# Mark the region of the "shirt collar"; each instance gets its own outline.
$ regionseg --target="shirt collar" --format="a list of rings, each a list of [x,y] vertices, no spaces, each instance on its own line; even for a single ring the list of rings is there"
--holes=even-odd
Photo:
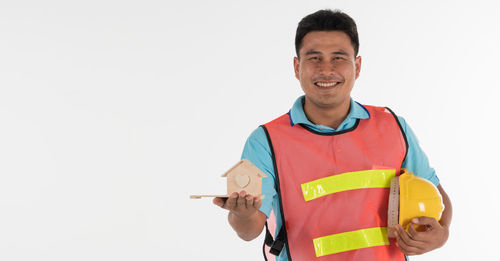
[[[292,126],[296,124],[305,124],[315,128],[327,130],[331,130],[336,131],[332,128],[327,126],[321,125],[317,125],[313,123],[309,120],[305,114],[303,107],[305,96],[303,95],[296,100],[291,109],[289,113],[290,115],[290,122]],[[350,109],[349,113],[346,118],[341,124],[337,130],[338,131],[342,130],[343,127],[348,123],[356,119],[364,119],[371,118],[366,108],[360,104],[356,102],[350,97]]]

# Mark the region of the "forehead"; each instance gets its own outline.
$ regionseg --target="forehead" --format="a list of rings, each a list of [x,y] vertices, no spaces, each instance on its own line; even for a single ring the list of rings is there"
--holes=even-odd
[[[313,50],[328,53],[342,49],[349,54],[353,56],[354,50],[349,37],[347,34],[341,31],[313,31],[306,34],[302,40],[302,45],[300,51],[301,56],[307,52]]]

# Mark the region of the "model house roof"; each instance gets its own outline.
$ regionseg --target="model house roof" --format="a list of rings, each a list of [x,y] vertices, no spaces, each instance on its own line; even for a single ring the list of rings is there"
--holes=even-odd
[[[221,176],[223,177],[227,177],[227,176],[232,174],[236,174],[240,172],[247,174],[254,174],[260,177],[266,177],[268,176],[264,173],[247,159],[242,159],[236,164]]]

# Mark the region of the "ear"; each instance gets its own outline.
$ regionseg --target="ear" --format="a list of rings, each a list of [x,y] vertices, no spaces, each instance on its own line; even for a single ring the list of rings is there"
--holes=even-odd
[[[300,62],[298,57],[294,57],[293,61],[294,67],[295,77],[299,80],[300,80],[299,73]]]
[[[363,57],[359,56],[355,58],[355,66],[356,74],[355,78],[357,79],[359,76],[362,62],[362,58]]]

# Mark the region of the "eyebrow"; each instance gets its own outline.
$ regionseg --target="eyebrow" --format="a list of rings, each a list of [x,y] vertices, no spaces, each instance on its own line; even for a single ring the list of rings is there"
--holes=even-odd
[[[341,49],[340,50],[332,52],[330,53],[334,55],[339,55],[348,56],[348,53]],[[305,53],[305,56],[311,55],[322,54],[322,52],[314,50],[310,50]]]
[[[332,52],[331,54],[339,55],[348,56],[348,53],[341,49],[342,50]]]
[[[306,52],[305,55],[307,56],[309,55],[322,54],[322,52],[314,50],[310,50]]]

